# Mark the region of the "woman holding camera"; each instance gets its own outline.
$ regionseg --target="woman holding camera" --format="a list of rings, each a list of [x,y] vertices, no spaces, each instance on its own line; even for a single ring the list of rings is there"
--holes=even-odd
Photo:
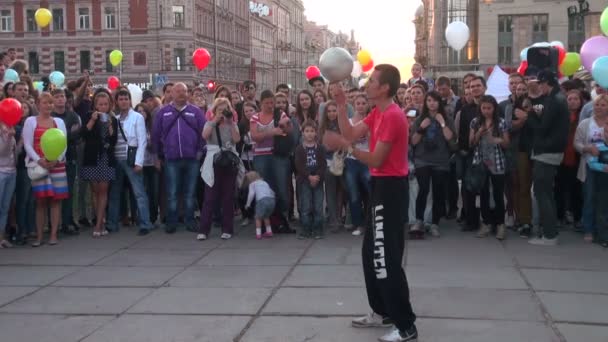
[[[82,135],[84,140],[84,150],[82,168],[80,172],[81,179],[92,183],[95,199],[97,221],[94,228],[93,237],[99,237],[103,235],[107,235],[108,231],[103,227],[106,211],[109,184],[115,177],[115,169],[116,161],[114,150],[117,140],[118,123],[111,111],[113,107],[113,102],[108,92],[104,90],[98,90],[93,97],[93,111],[83,117]]]
[[[213,215],[214,203],[220,203],[222,212],[222,233],[221,238],[225,240],[231,238],[233,233],[234,204],[236,177],[241,163],[235,146],[240,140],[239,129],[233,119],[234,114],[229,100],[225,98],[218,98],[213,103],[211,120],[207,121],[202,132],[202,136],[207,143],[207,153],[202,168],[202,177],[205,183],[204,199],[201,211],[201,217],[199,233],[196,240],[206,240],[210,232]]]

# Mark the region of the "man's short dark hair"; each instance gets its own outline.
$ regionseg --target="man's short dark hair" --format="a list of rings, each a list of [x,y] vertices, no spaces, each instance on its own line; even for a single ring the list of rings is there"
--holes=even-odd
[[[260,96],[260,102],[261,102],[268,98],[274,98],[275,96],[275,95],[272,91],[267,89],[262,92]]]
[[[449,78],[445,76],[441,76],[437,79],[436,83],[437,87],[442,86],[446,86],[451,87],[451,82],[450,78]]]
[[[12,88],[13,91],[15,91],[18,85],[19,86],[25,86],[29,88],[29,86],[26,82],[22,81],[18,81],[18,82],[13,83]]]
[[[64,97],[66,93],[63,89],[57,88],[53,89],[50,93],[53,97],[54,96],[61,94],[64,94]]]
[[[243,82],[243,89],[248,90],[248,89],[252,84],[257,90],[257,86],[256,83],[252,80],[247,80]]]
[[[485,78],[483,76],[479,76],[475,75],[476,76],[471,79],[471,83],[473,81],[480,80],[481,82],[485,89],[486,87],[487,89],[487,84]]]
[[[424,89],[425,93],[429,91],[429,87],[427,82],[424,80],[419,80],[415,82],[415,85],[419,85]]]
[[[359,88],[355,87],[354,87],[350,89],[349,88],[348,93],[350,93],[359,92]]]
[[[399,70],[395,66],[388,64],[380,64],[375,67],[375,70],[380,72],[379,83],[380,85],[389,84],[389,90],[387,96],[391,97],[395,96],[399,87],[401,81],[400,74]]]
[[[164,95],[164,92],[165,94],[167,88],[170,87],[171,87],[175,84],[171,82],[169,82],[164,84],[162,90]]]
[[[118,98],[122,96],[127,96],[131,101],[131,95],[129,91],[125,90],[118,90],[120,91],[116,92],[114,99],[116,101],[118,101]]]
[[[10,48],[6,51],[11,52],[12,51],[16,51],[15,48]]]
[[[282,84],[278,84],[275,89],[275,92],[279,92],[281,88],[282,89],[288,89],[288,90],[290,89],[288,85],[284,83],[280,83]]]

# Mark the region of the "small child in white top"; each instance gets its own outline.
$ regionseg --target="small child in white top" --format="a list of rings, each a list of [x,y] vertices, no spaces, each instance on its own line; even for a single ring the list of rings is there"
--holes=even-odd
[[[270,219],[275,207],[275,193],[270,187],[267,182],[266,183],[256,171],[250,171],[245,176],[246,184],[249,184],[248,190],[248,196],[245,208],[248,209],[251,205],[252,201],[256,198],[255,207],[256,239],[262,239],[262,223],[265,225],[266,231],[263,235],[265,237],[271,237],[273,236]]]

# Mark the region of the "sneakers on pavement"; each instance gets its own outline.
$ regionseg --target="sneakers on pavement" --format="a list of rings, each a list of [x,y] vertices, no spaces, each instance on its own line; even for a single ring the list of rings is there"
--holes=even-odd
[[[351,323],[353,327],[360,328],[368,328],[387,327],[391,327],[393,323],[389,318],[383,317],[373,312],[358,318],[353,319]]]
[[[221,236],[221,239],[226,240],[230,239],[232,236],[232,235],[227,233],[223,233]]]
[[[359,227],[354,230],[353,229],[352,235],[355,236],[361,236],[363,233],[364,229],[363,227]]]
[[[383,336],[378,339],[381,342],[416,342],[418,339],[418,335],[417,330],[415,324],[408,330],[403,332],[396,328],[394,328],[390,332]]]
[[[504,224],[502,224],[497,227],[496,238],[499,240],[504,240],[506,235],[506,228]]]
[[[538,238],[533,238],[528,241],[529,244],[541,246],[554,246],[558,244],[558,239],[557,237],[550,239],[547,238],[543,236],[544,237]]]
[[[479,238],[484,238],[488,236],[490,234],[491,230],[490,226],[482,223],[476,235]]]
[[[430,234],[434,237],[439,238],[440,236],[439,226],[435,224],[432,224],[430,228]]]
[[[520,227],[519,234],[521,238],[529,239],[532,233],[531,228],[528,224],[524,224],[521,228]]]
[[[196,238],[198,241],[202,241],[207,239],[207,235],[205,234],[198,234]]]

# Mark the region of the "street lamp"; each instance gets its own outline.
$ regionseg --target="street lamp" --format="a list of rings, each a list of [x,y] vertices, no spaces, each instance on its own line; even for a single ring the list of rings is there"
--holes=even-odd
[[[567,8],[567,12],[569,17],[573,17],[578,16],[582,18],[582,17],[586,16],[589,12],[589,2],[586,0],[577,0],[578,2],[578,7],[574,5]]]

